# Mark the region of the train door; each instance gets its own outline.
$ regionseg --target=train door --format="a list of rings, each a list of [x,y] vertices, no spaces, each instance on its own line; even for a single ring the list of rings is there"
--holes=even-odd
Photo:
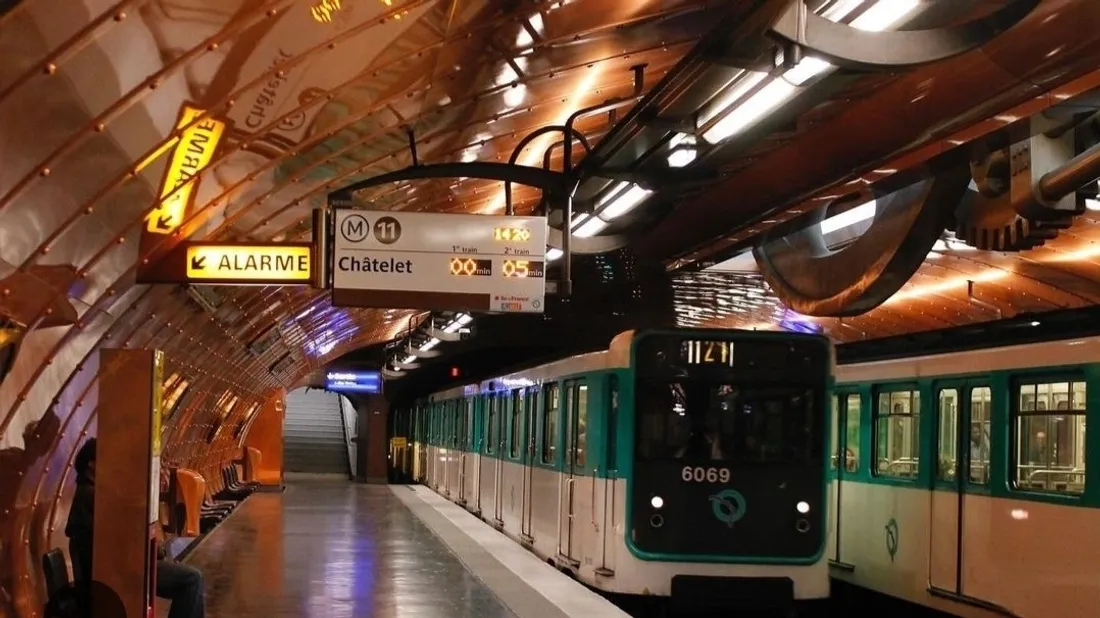
[[[484,433],[483,429],[488,407],[488,401],[487,396],[483,395],[476,398],[472,411],[473,417],[470,428],[470,438],[472,455],[474,459],[471,468],[473,478],[471,487],[474,494],[470,511],[479,516],[481,512],[481,474],[482,450],[484,442],[483,437]]]
[[[521,538],[529,543],[533,542],[532,525],[532,518],[533,472],[536,453],[536,426],[538,405],[542,398],[538,388],[531,388],[524,399],[523,442],[521,454],[523,469],[521,489],[522,498],[521,511]]]
[[[583,448],[578,439],[579,426],[580,422],[579,403],[581,399],[587,402],[587,387],[582,380],[572,380],[565,383],[564,413],[565,447],[560,477],[559,497],[560,505],[558,555],[574,566],[579,566],[578,553],[576,549],[577,542],[576,517],[577,487],[578,455],[582,458],[580,462],[583,466]]]
[[[498,412],[496,422],[496,441],[495,448],[496,456],[494,460],[494,524],[503,527],[503,508],[505,500],[503,493],[504,482],[503,478],[504,472],[503,467],[507,451],[507,430],[510,424],[506,421],[510,418],[513,399],[507,392],[501,392],[498,398]]]
[[[499,429],[498,431],[500,412],[500,397],[495,393],[489,393],[486,402],[487,406],[484,418],[484,445],[482,461],[480,466],[481,474],[480,480],[482,501],[485,510],[490,512],[483,518],[487,521],[494,522],[498,497],[495,492],[496,480],[496,463]]]
[[[442,453],[444,484],[444,494],[450,497],[452,485],[451,479],[454,466],[453,460],[454,456],[454,435],[453,402],[449,401],[443,403],[442,417],[443,415],[443,436],[441,452]]]
[[[469,400],[462,400],[457,404],[459,407],[456,432],[458,433],[457,447],[458,469],[457,492],[457,503],[464,506],[466,502],[466,472],[468,460],[468,444],[469,436],[468,432],[469,422]]]
[[[431,457],[430,468],[431,488],[438,490],[443,485],[439,480],[439,436],[440,432],[439,427],[439,405],[432,401],[431,407],[428,410],[428,433],[430,438],[428,442],[431,444]]]
[[[855,568],[849,559],[853,552],[851,538],[854,532],[858,532],[858,526],[851,525],[855,520],[849,518],[849,525],[844,525],[846,508],[855,513],[860,505],[854,505],[851,496],[845,494],[845,482],[858,472],[860,463],[859,452],[860,420],[862,403],[860,394],[854,392],[836,393],[833,400],[832,451],[830,470],[833,474],[830,528],[833,552],[829,562],[834,566],[849,570]]]
[[[615,518],[618,511],[616,500],[617,456],[617,430],[619,415],[619,393],[618,376],[612,375],[607,378],[607,413],[604,425],[604,473],[601,480],[598,470],[592,480],[603,488],[598,493],[602,502],[602,519],[600,527],[600,558],[595,570],[597,574],[605,577],[614,575],[615,558]]]
[[[967,513],[967,497],[989,485],[991,389],[987,383],[969,381],[936,384],[936,412],[936,456],[931,496],[929,580],[932,592],[985,605],[967,594],[966,585],[967,555],[965,543],[969,531],[986,523]]]

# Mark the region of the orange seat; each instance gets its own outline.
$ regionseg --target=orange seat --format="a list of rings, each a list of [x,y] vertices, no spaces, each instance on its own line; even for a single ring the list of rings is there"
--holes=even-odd
[[[183,535],[193,537],[198,536],[200,532],[200,520],[201,508],[206,492],[206,481],[199,473],[189,469],[179,468],[176,474],[180,500],[185,506],[185,516]]]

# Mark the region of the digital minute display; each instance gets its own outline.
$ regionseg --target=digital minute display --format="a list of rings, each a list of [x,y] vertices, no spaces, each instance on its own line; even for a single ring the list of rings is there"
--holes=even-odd
[[[451,257],[449,265],[449,271],[451,275],[458,276],[491,276],[492,272],[492,260],[456,257]]]
[[[501,273],[506,277],[523,278],[539,278],[544,277],[544,262],[540,261],[526,260],[517,260],[507,259],[503,261]]]

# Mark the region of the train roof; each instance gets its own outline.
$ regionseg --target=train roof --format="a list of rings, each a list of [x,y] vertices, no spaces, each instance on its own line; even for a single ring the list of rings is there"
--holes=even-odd
[[[838,365],[836,369],[836,382],[843,383],[870,381],[899,380],[923,377],[977,374],[993,371],[1050,367],[1091,363],[1100,361],[1100,335],[1063,340],[1023,344],[867,362]]]
[[[518,371],[438,391],[428,396],[431,401],[453,399],[477,392],[498,391],[537,385],[566,376],[607,369],[628,367],[630,363],[630,349],[635,333],[632,329],[622,333],[613,338],[607,350],[600,350],[556,360]]]

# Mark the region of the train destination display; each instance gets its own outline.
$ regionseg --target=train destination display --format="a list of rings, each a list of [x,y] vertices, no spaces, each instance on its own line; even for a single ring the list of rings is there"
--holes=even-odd
[[[380,307],[507,312],[543,312],[545,300],[546,244],[546,217],[425,213],[359,210],[338,208],[335,212],[332,266],[333,280],[333,303],[338,306]]]

